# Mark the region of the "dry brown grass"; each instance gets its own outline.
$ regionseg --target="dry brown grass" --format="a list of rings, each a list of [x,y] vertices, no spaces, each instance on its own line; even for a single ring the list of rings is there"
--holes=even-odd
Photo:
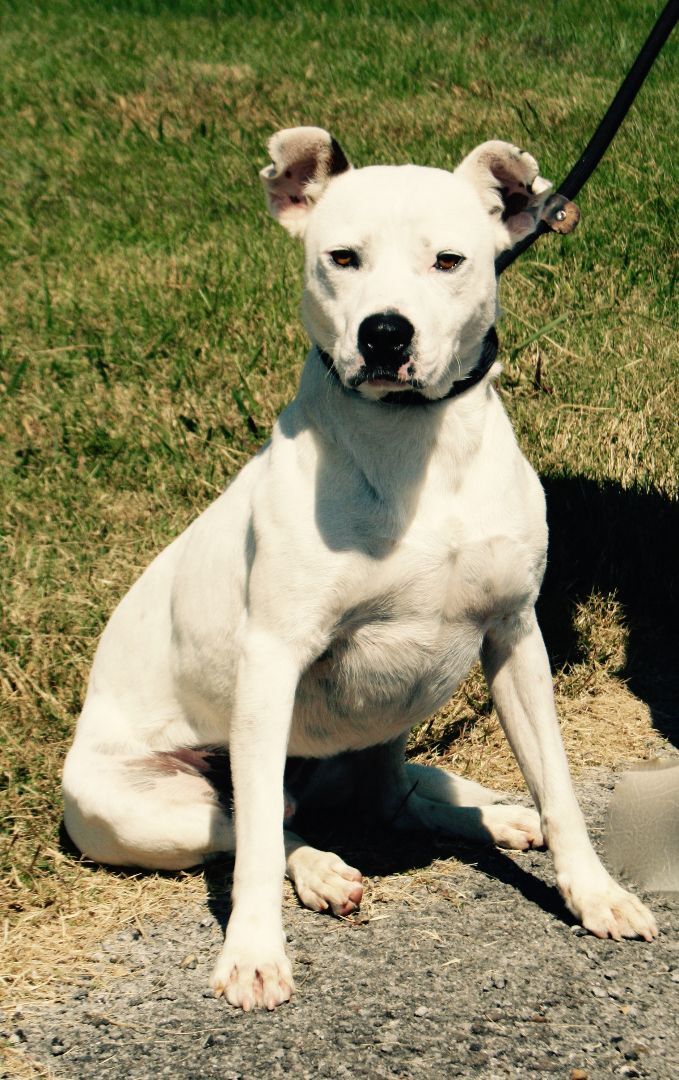
[[[114,932],[129,926],[144,931],[145,924],[165,918],[192,900],[204,898],[204,885],[201,875],[122,874],[83,864],[74,864],[74,859],[54,850],[51,854],[57,868],[66,871],[58,905],[52,905],[46,910],[34,906],[16,914],[11,924],[5,921],[2,956],[2,976],[3,994],[11,1005],[23,1007],[62,995],[69,986],[74,986],[86,978],[94,985],[129,974],[123,963],[102,965],[97,944]]]
[[[55,1080],[55,1073],[51,1067],[43,1065],[26,1055],[23,1051],[10,1046],[1,1046],[0,1051],[0,1075],[9,1080]]]
[[[584,668],[556,680],[556,701],[564,744],[575,779],[590,767],[602,766],[614,769],[629,761],[644,760],[661,753],[666,744],[652,724],[648,707],[630,692],[621,681],[602,670],[594,671]],[[467,681],[464,695],[458,694],[447,707],[434,717],[412,738],[411,753],[418,760],[438,765],[487,785],[510,791],[525,791],[525,784],[494,712],[490,708],[481,674],[477,671]]]

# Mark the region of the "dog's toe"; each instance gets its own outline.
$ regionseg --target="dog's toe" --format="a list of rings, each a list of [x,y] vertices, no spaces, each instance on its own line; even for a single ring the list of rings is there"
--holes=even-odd
[[[255,1008],[265,1008],[270,1010],[290,999],[293,989],[293,983],[290,963],[282,949],[274,955],[266,956],[252,949],[235,950],[225,945],[212,976],[210,984],[217,998],[223,996],[232,1005],[248,1012]]]
[[[483,808],[482,817],[483,824],[490,833],[495,844],[504,848],[518,850],[543,847],[544,841],[539,816],[536,811],[520,806],[498,804]]]
[[[309,847],[298,848],[288,859],[288,871],[300,899],[305,906],[315,911],[326,911],[330,908],[336,916],[346,916],[359,908],[363,896],[362,876],[359,870],[349,866],[334,853],[319,851]]]
[[[658,928],[652,913],[638,898],[620,886],[604,872],[586,882],[586,876],[577,878],[586,884],[572,884],[565,875],[558,875],[559,888],[570,910],[576,916],[583,927],[599,938],[610,938],[619,941],[625,938],[639,938],[651,942],[658,934]]]

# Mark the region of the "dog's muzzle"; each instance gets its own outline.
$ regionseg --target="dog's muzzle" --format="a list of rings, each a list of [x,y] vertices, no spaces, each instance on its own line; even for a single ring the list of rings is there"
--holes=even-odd
[[[439,398],[427,398],[420,391],[425,388],[418,380],[408,377],[405,388],[387,393],[372,404],[407,406],[411,405],[424,406],[431,405],[457,396],[472,388],[484,378],[495,362],[498,350],[498,338],[494,327],[490,327],[483,340],[481,354],[475,367],[467,374],[460,379],[454,381],[446,394]],[[344,392],[361,397],[358,386],[369,378],[373,381],[384,379],[396,382],[401,382],[393,368],[389,369],[392,375],[383,374],[379,367],[373,368],[369,377],[366,363],[358,373],[345,383],[341,380],[332,357],[317,345],[317,354],[326,369],[335,382]]]

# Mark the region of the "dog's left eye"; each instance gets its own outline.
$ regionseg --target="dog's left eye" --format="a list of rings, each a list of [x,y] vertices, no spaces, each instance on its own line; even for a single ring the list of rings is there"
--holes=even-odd
[[[444,271],[449,271],[454,269],[464,262],[464,256],[450,251],[444,251],[438,253],[434,264],[436,269]]]
[[[350,267],[358,268],[359,263],[358,256],[352,249],[338,249],[330,252],[330,257],[336,265],[343,268]]]

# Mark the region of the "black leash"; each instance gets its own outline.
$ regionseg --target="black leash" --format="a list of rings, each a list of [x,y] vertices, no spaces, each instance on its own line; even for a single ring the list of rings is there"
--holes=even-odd
[[[558,188],[556,194],[566,200],[571,200],[577,195],[594,171],[612,141],[658,55],[669,37],[679,17],[679,0],[669,0],[662,12],[599,125],[579,159]],[[556,226],[549,219],[541,221],[534,232],[496,259],[495,267],[497,277],[542,235]],[[557,210],[556,217],[558,222],[562,210]]]
[[[580,157],[556,191],[546,202],[542,218],[534,232],[498,257],[495,262],[495,270],[498,277],[546,231],[566,232],[575,227],[580,213],[571,200],[577,195],[594,171],[616,134],[643,83],[679,18],[679,0],[668,0],[656,23],[600,123]],[[454,382],[448,394],[441,401],[459,395],[479,382],[491,368],[498,351],[498,338],[493,326],[484,339],[481,357],[472,372],[461,380]],[[387,394],[379,399],[380,403],[399,405],[428,405],[433,403],[414,388]],[[329,373],[347,390],[340,381],[331,357],[317,346],[319,356]]]

